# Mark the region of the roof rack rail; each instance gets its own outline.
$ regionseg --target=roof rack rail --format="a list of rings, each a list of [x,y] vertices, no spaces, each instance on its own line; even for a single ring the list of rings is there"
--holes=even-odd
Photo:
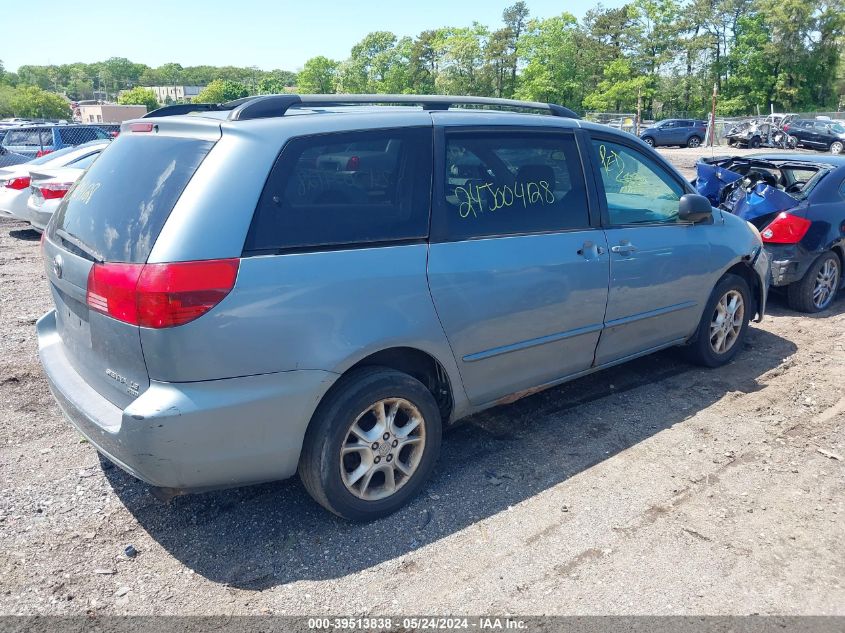
[[[227,104],[200,103],[183,103],[164,106],[147,113],[140,118],[160,117],[173,116],[203,111],[212,111],[227,110],[231,109],[224,106]]]
[[[348,95],[328,94],[282,94],[261,96],[247,100],[233,109],[228,118],[232,120],[243,120],[282,116],[292,107],[326,107],[348,105],[379,104],[390,105],[394,104],[419,105],[425,110],[447,110],[454,106],[471,106],[493,108],[508,108],[524,110],[535,110],[566,118],[580,118],[575,112],[565,107],[555,104],[485,97],[432,95],[380,94],[352,94]]]
[[[289,109],[297,107],[330,107],[334,106],[375,104],[390,105],[399,104],[420,106],[425,110],[447,110],[454,106],[461,106],[539,111],[555,116],[578,119],[578,115],[570,109],[556,104],[484,97],[432,95],[384,94],[380,95],[362,94],[343,95],[339,94],[279,94],[248,97],[220,104],[206,103],[177,104],[163,107],[146,114],[143,118],[170,116],[206,111],[229,111],[228,120],[246,120],[284,116]]]

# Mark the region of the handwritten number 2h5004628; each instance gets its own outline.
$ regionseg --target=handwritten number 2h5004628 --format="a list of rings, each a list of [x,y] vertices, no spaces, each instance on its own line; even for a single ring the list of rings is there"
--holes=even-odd
[[[517,182],[513,186],[507,185],[497,187],[490,183],[455,188],[455,194],[459,202],[459,213],[461,218],[476,217],[481,213],[520,205],[524,208],[538,204],[543,205],[555,203],[555,196],[548,182],[542,180],[535,182]]]

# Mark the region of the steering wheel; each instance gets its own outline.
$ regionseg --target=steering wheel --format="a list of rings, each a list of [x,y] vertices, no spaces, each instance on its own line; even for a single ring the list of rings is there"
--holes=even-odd
[[[786,193],[795,193],[800,192],[803,187],[808,183],[804,180],[797,180],[784,189]]]

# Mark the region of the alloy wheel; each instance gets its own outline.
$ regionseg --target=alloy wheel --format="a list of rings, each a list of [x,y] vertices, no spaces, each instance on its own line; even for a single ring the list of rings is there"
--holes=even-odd
[[[692,148],[696,148],[700,146],[701,142],[699,138],[697,137],[691,137],[688,141],[688,147]]]
[[[827,259],[817,274],[814,286],[812,299],[815,307],[820,310],[826,308],[833,298],[838,287],[839,279],[839,267],[837,261],[832,259]]]
[[[372,501],[386,498],[392,495],[409,481],[419,466],[425,448],[426,436],[426,423],[418,408],[404,398],[387,398],[374,403],[358,416],[350,427],[340,453],[340,465],[343,482],[349,492],[361,499]]]
[[[842,142],[836,141],[831,144],[830,149],[831,153],[837,155],[842,153],[845,147]]]
[[[729,351],[735,344],[738,339],[744,325],[745,307],[742,294],[736,290],[729,290],[720,299],[712,316],[710,327],[710,343],[712,350],[718,354],[723,354]]]

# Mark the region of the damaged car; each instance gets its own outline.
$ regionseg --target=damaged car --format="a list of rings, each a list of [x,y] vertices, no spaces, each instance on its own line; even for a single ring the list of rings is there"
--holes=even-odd
[[[755,149],[762,147],[785,149],[793,149],[796,145],[796,138],[788,133],[778,125],[768,120],[748,120],[736,123],[725,132],[724,137],[729,145],[735,147],[744,147]]]
[[[845,259],[845,155],[807,158],[786,154],[770,154],[741,157],[721,157],[701,159],[697,164],[696,189],[716,206],[746,220],[759,230],[771,262],[771,286],[785,288],[789,305],[794,309],[810,313],[821,312],[829,307],[842,284],[843,263]]]

